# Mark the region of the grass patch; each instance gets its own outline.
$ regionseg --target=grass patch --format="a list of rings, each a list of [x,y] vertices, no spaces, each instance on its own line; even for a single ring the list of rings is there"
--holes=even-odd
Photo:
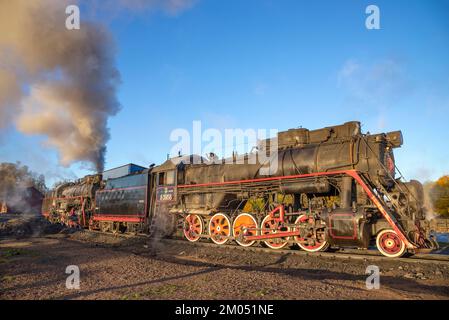
[[[3,251],[1,255],[6,258],[17,256],[25,254],[25,250],[21,249],[18,249],[14,248],[12,249],[7,249],[4,251]]]
[[[255,296],[259,297],[263,297],[271,293],[271,290],[269,289],[261,289],[259,290],[258,290],[254,292]]]
[[[178,291],[179,287],[179,286],[171,284],[167,284],[160,286],[152,287],[142,292],[141,295],[147,297],[155,296],[160,297],[168,296],[173,294]]]
[[[141,298],[140,294],[138,293],[133,293],[135,294],[130,294],[124,295],[119,299],[121,300],[136,300]]]
[[[6,275],[0,278],[0,282],[10,282],[15,280],[15,277],[11,275]]]
[[[1,250],[0,253],[0,263],[2,262],[6,262],[6,259],[16,257],[25,256],[31,256],[35,257],[40,255],[37,251],[27,250],[29,249],[15,248],[8,248],[10,249]]]

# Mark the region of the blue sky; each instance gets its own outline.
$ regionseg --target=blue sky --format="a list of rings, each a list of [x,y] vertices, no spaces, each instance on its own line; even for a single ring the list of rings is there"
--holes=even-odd
[[[448,122],[449,118],[449,1],[353,1],[241,0],[198,0],[190,7],[175,14],[162,11],[118,12],[112,19],[109,12],[100,12],[95,16],[109,27],[117,46],[116,62],[122,78],[118,97],[122,107],[120,113],[109,120],[111,138],[107,146],[106,169],[130,162],[146,165],[163,162],[174,143],[169,140],[170,132],[177,128],[191,129],[193,120],[201,120],[204,128],[276,128],[280,130],[301,126],[312,129],[353,120],[362,121],[364,131],[379,132],[403,130],[404,146],[396,151],[396,161],[406,178],[423,180],[434,179],[449,172]],[[23,136],[11,128],[0,142],[0,160],[5,161],[20,161],[35,170],[46,173],[50,181],[63,177],[81,176],[89,172],[84,164],[75,164],[68,168],[57,166],[57,151],[40,148],[44,138]],[[381,30],[365,29],[365,7],[375,3],[380,9]]]

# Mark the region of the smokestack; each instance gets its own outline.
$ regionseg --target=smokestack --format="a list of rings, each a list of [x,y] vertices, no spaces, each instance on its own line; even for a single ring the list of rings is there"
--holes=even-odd
[[[120,108],[116,96],[116,88],[120,81],[120,76],[114,65],[114,47],[109,32],[100,25],[82,20],[80,30],[68,30],[65,25],[66,15],[65,10],[68,5],[77,1],[57,0],[0,0],[0,130],[13,122],[21,133],[32,135],[44,135],[47,139],[46,144],[58,150],[61,164],[67,166],[78,161],[91,163],[96,171],[103,171],[106,143],[109,138],[107,123],[109,117],[115,115]]]

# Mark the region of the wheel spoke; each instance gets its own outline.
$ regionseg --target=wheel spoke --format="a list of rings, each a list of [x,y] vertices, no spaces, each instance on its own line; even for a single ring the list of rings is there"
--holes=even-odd
[[[278,232],[282,232],[282,230],[279,224],[279,222],[269,215],[267,215],[263,220],[261,224],[262,234],[274,234]],[[276,238],[272,239],[268,239],[263,242],[269,247],[273,249],[280,249],[284,247],[288,244],[288,239],[284,238]],[[290,230],[287,227],[286,230]]]
[[[318,239],[314,238],[309,238],[311,241],[307,243],[303,243],[304,239],[302,239],[298,236],[295,236],[294,238],[300,248],[306,251],[311,252],[324,251],[329,247],[329,243],[322,237],[326,238],[324,237],[326,236],[320,237],[317,236]],[[308,223],[309,220],[306,215],[301,215],[295,220],[295,225],[299,225],[301,223]],[[300,228],[296,228],[293,230],[298,231],[299,229]]]
[[[187,239],[188,240],[192,242],[198,241],[200,238],[203,231],[203,222],[201,217],[197,215],[188,215],[185,220],[186,220],[187,224],[185,229],[184,230],[184,234]]]
[[[209,234],[212,241],[217,244],[222,244],[226,243],[229,239],[228,237],[231,236],[231,231],[229,227],[230,223],[230,218],[224,214],[216,213],[211,219],[209,223]]]
[[[253,215],[246,213],[242,213],[235,218],[232,228],[234,233],[235,240],[239,245],[247,247],[253,245],[256,241],[248,241],[242,238],[242,234],[245,236],[255,235],[258,233],[253,230],[257,228],[257,222]]]

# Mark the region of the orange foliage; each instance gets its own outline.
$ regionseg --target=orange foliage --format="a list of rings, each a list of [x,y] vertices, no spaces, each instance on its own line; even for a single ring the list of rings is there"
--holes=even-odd
[[[437,180],[434,185],[431,189],[430,195],[435,212],[441,215],[449,216],[449,176],[446,175]]]
[[[449,175],[448,177],[447,175],[442,177],[437,180],[436,184],[441,187],[449,187]]]

